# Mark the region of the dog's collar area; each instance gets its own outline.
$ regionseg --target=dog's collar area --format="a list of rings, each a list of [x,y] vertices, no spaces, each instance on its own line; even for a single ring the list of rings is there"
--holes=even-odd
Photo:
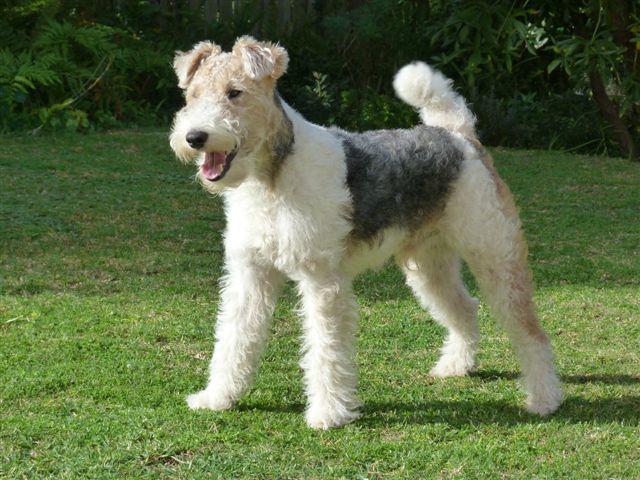
[[[238,149],[236,148],[229,152],[222,151],[216,152],[205,152],[205,156],[204,161],[200,168],[201,174],[207,181],[214,182],[221,180],[226,174],[230,167],[231,162],[236,156]]]

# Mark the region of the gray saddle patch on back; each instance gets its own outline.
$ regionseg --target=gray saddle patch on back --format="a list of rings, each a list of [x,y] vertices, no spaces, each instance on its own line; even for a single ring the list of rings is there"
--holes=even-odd
[[[453,181],[458,177],[463,160],[463,153],[454,146],[451,135],[440,127],[418,126],[412,129],[400,130],[379,130],[360,133],[351,133],[335,128],[330,130],[342,140],[346,157],[347,169],[346,182],[352,197],[352,221],[354,225],[352,235],[358,239],[371,240],[384,229],[395,226],[416,229],[431,216],[443,208]]]

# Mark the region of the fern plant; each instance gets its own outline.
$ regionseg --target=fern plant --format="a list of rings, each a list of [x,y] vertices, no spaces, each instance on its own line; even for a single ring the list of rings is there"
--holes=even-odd
[[[95,123],[113,125],[117,120],[134,119],[138,116],[157,118],[157,112],[149,109],[149,90],[173,87],[170,64],[166,59],[171,57],[174,46],[168,43],[153,44],[124,29],[93,23],[79,26],[68,21],[48,18],[41,21],[33,29],[31,39],[0,50],[0,130],[51,127],[64,127],[76,130],[86,128]],[[155,110],[159,110],[166,95],[163,91]],[[15,32],[16,38],[20,38],[19,32]],[[0,38],[8,36],[0,33]]]
[[[19,115],[28,101],[31,94],[41,87],[49,87],[62,84],[61,79],[54,67],[56,63],[56,56],[52,53],[35,56],[29,51],[22,51],[14,52],[8,48],[2,48],[0,52],[0,111],[1,127],[5,129],[11,126],[10,121],[23,123],[24,115]]]

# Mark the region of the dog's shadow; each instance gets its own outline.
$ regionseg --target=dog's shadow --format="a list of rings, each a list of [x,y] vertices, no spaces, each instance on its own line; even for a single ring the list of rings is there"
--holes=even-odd
[[[444,423],[456,427],[477,424],[509,425],[543,423],[548,421],[609,423],[613,422],[636,426],[640,425],[640,395],[626,395],[613,397],[585,398],[578,395],[569,395],[559,409],[552,415],[546,418],[527,413],[521,405],[513,405],[497,401],[467,400],[457,400],[449,401],[444,399],[425,402],[379,401],[366,401],[358,425],[371,427],[390,426],[397,424],[419,424]],[[594,374],[592,375],[567,375],[562,377],[562,381],[566,384],[640,385],[640,376]],[[302,403],[283,404],[270,404],[254,403],[249,400],[238,408],[242,410],[258,410],[282,413],[300,413],[305,409]],[[487,382],[499,380],[512,380],[518,378],[518,373],[490,370],[474,372],[472,376]]]
[[[495,401],[461,400],[452,401],[442,400],[410,403],[404,402],[368,402],[365,407],[362,422],[367,425],[374,426],[397,424],[411,424],[444,423],[454,426],[462,426],[472,424],[486,424],[513,425],[527,423],[538,423],[558,420],[570,423],[592,422],[599,423],[622,423],[635,426],[640,425],[640,395],[626,395],[613,397],[585,398],[578,395],[569,395],[559,409],[551,417],[543,418],[528,413],[520,406]],[[640,376],[595,374],[593,375],[567,375],[562,377],[562,381],[566,384],[640,385]],[[513,380],[519,377],[517,373],[486,370],[473,373],[472,376],[488,382],[498,380]]]

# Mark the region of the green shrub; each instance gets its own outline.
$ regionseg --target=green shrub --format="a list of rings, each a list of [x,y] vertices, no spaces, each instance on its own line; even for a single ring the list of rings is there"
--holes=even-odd
[[[75,25],[67,20],[41,19],[33,30],[33,40],[0,50],[0,129],[6,130],[61,127],[74,130],[86,129],[92,126],[114,126],[119,122],[158,121],[162,115],[161,108],[168,99],[176,100],[180,97],[174,90],[173,74],[169,62],[173,52],[173,45],[145,41],[125,30],[100,24]],[[10,27],[5,25],[5,36]]]
[[[561,94],[550,94],[545,96],[533,94],[516,96],[502,100],[494,95],[479,98],[471,105],[478,119],[478,129],[481,140],[484,144],[524,148],[538,148],[606,154],[618,152],[616,145],[611,142],[609,135],[609,127],[602,121],[593,102],[586,95],[569,92]]]
[[[406,127],[416,123],[417,116],[393,95],[392,77],[403,64],[416,59],[430,62],[454,80],[456,88],[473,104],[483,142],[492,145],[552,148],[615,154],[621,151],[611,140],[613,136],[591,98],[585,72],[595,64],[604,72],[602,76],[629,125],[640,116],[640,82],[619,66],[630,50],[615,46],[613,27],[600,8],[601,22],[594,24],[595,6],[583,7],[545,2],[535,9],[505,0],[490,3],[477,0],[440,1],[374,0],[363,2],[328,0],[314,2],[313,14],[292,8],[286,21],[281,20],[280,1],[231,0],[227,2],[175,2],[102,0],[94,3],[77,0],[18,0],[14,6],[0,7],[0,131],[49,128],[80,130],[146,124],[168,124],[171,116],[183,103],[171,66],[174,50],[186,50],[197,41],[210,37],[227,50],[237,36],[250,33],[259,38],[277,40],[286,46],[292,59],[288,73],[278,84],[283,97],[312,121],[357,130]],[[630,42],[638,42],[640,29],[637,13],[633,13]],[[209,6],[227,4],[227,14],[206,15]],[[595,32],[590,41],[578,38],[580,29]],[[566,13],[576,25],[567,26],[560,19]],[[291,0],[290,5],[308,4]],[[635,136],[640,134],[636,121]]]

